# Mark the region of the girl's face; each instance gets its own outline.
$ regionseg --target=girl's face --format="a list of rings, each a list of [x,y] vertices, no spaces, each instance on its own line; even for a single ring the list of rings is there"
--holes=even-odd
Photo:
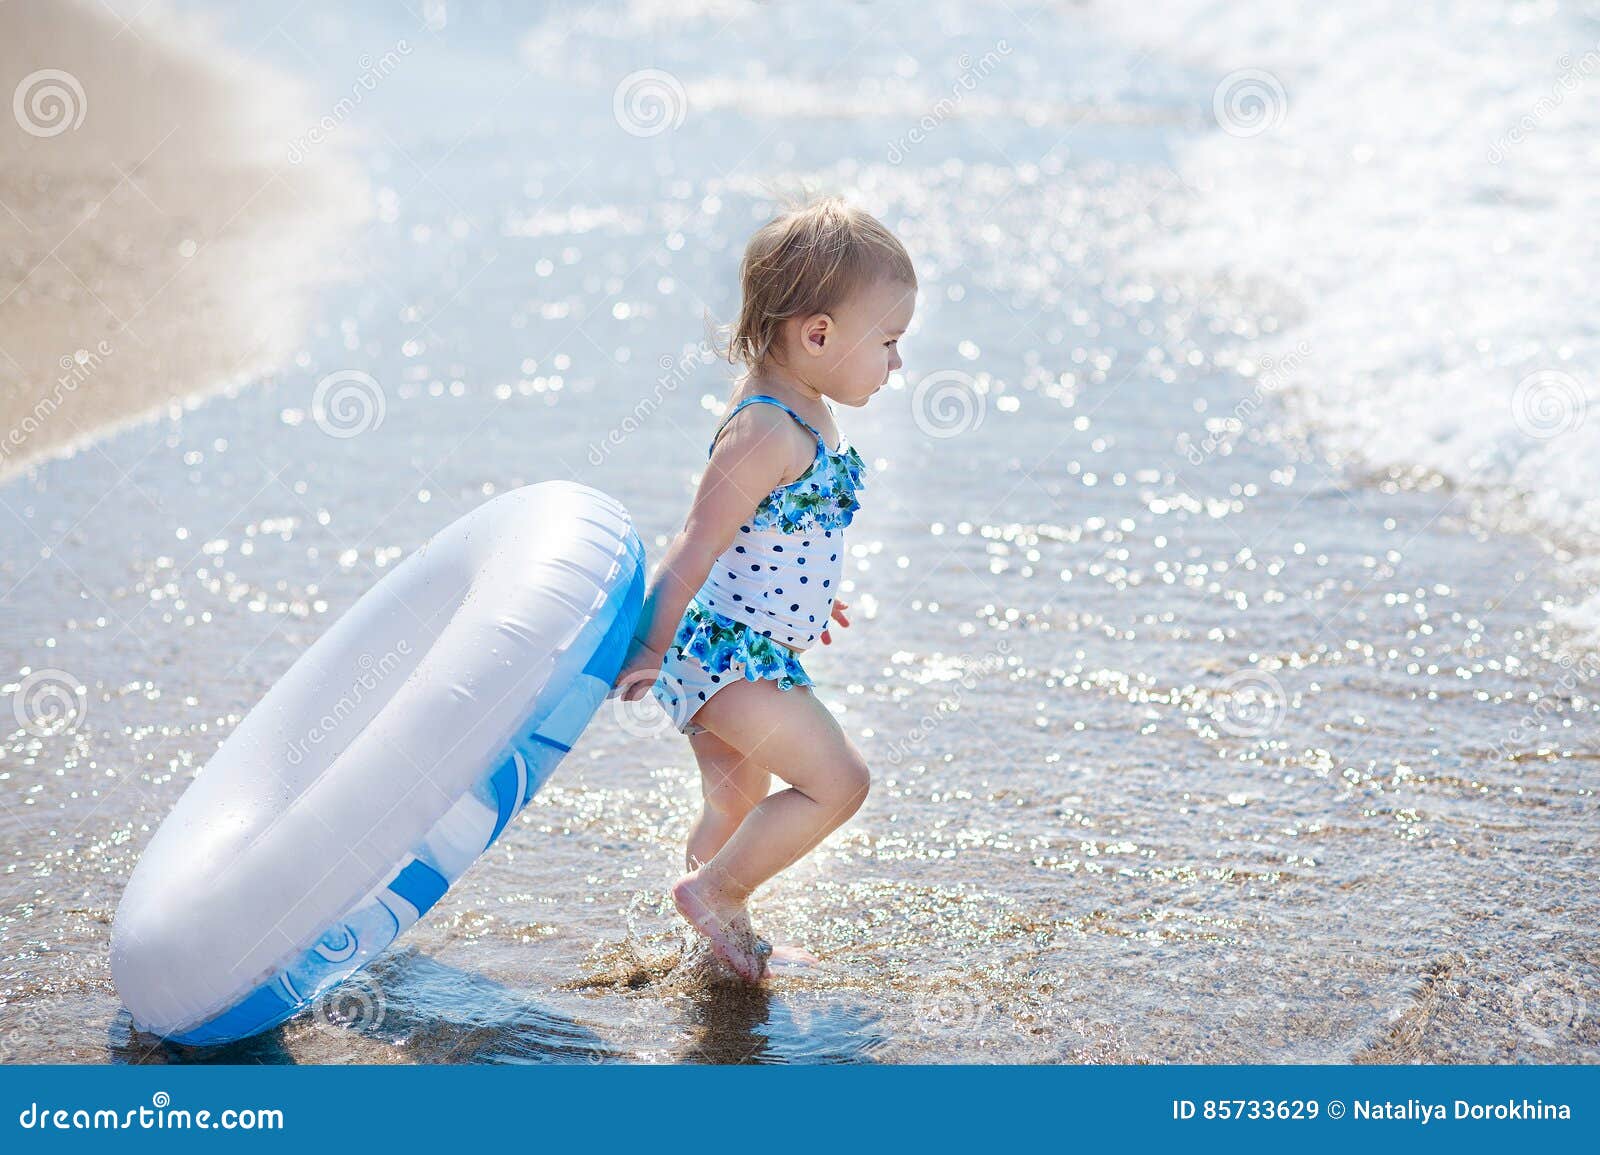
[[[897,343],[909,326],[914,311],[915,288],[895,280],[881,280],[856,293],[832,314],[808,320],[801,340],[812,361],[806,378],[819,392],[841,404],[854,407],[864,406],[886,381],[889,375],[902,366]]]

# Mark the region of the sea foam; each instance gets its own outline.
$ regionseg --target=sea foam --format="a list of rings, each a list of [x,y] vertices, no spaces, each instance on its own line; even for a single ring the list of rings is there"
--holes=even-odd
[[[1163,18],[1098,9],[1113,33],[1153,53],[1138,69],[1181,63],[1215,89],[1206,129],[1178,145],[1174,165],[1197,197],[1185,231],[1160,242],[1172,262],[1279,285],[1293,303],[1297,319],[1260,350],[1283,364],[1298,349],[1281,391],[1288,414],[1315,433],[1328,456],[1359,471],[1404,479],[1441,478],[1457,489],[1456,507],[1497,528],[1531,529],[1554,547],[1544,577],[1575,583],[1556,615],[1590,644],[1600,643],[1600,599],[1578,585],[1600,570],[1600,389],[1596,381],[1597,305],[1594,166],[1600,154],[1600,25],[1547,4],[1337,5],[1193,0],[1163,7]]]

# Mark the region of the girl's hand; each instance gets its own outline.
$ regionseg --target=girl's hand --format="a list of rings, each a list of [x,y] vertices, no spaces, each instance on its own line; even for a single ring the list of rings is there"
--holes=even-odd
[[[616,697],[624,701],[634,701],[642,699],[651,689],[658,675],[665,656],[636,637],[607,698]]]
[[[850,623],[845,611],[849,609],[848,604],[841,601],[835,601],[832,606],[830,617],[841,626],[848,628]],[[821,642],[825,645],[833,644],[830,634],[830,626],[825,626],[820,636]]]

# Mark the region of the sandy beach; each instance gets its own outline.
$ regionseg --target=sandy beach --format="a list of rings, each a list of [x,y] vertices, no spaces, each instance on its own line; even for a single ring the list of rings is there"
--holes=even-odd
[[[1572,227],[1594,168],[1588,106],[1572,99],[1517,128],[1592,36],[1570,14],[1467,3],[1444,62],[1427,16],[1326,19],[1311,6],[1172,4],[1147,21],[1102,4],[941,7],[910,21],[890,5],[630,2],[569,9],[204,4],[196,0],[120,27],[100,9],[0,4],[0,98],[45,69],[71,75],[65,119],[0,116],[0,390],[7,441],[0,508],[0,1060],[49,1062],[1590,1063],[1600,1060],[1600,827],[1589,473],[1600,423],[1590,411],[1592,240]],[[903,374],[840,424],[870,469],[841,589],[856,624],[805,664],[875,775],[861,814],[755,899],[756,924],[822,960],[751,993],[704,982],[666,899],[698,801],[697,771],[680,736],[603,710],[546,788],[430,915],[330,1005],[221,1053],[190,1054],[135,1032],[110,980],[108,927],[139,852],[220,743],[302,652],[396,563],[485,499],[534,481],[574,478],[624,502],[654,563],[681,522],[730,379],[698,342],[734,310],[738,248],[785,191],[809,186],[857,199],[906,240],[922,283]],[[361,385],[350,414],[325,405],[329,382]]]
[[[306,322],[301,293],[341,228],[363,209],[359,175],[334,163],[291,164],[285,146],[304,95],[291,80],[221,49],[196,22],[155,8],[123,21],[95,5],[22,0],[0,6],[0,63],[13,113],[0,121],[0,478],[40,458],[86,444],[109,428],[256,378],[293,350]]]

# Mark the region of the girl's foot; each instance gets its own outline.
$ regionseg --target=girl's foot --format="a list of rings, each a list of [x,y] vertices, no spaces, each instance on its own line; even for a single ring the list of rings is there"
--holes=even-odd
[[[740,977],[751,983],[761,980],[771,948],[757,939],[743,904],[719,892],[706,876],[703,867],[684,876],[672,887],[672,898],[678,910],[691,926],[706,938],[714,954]]]

